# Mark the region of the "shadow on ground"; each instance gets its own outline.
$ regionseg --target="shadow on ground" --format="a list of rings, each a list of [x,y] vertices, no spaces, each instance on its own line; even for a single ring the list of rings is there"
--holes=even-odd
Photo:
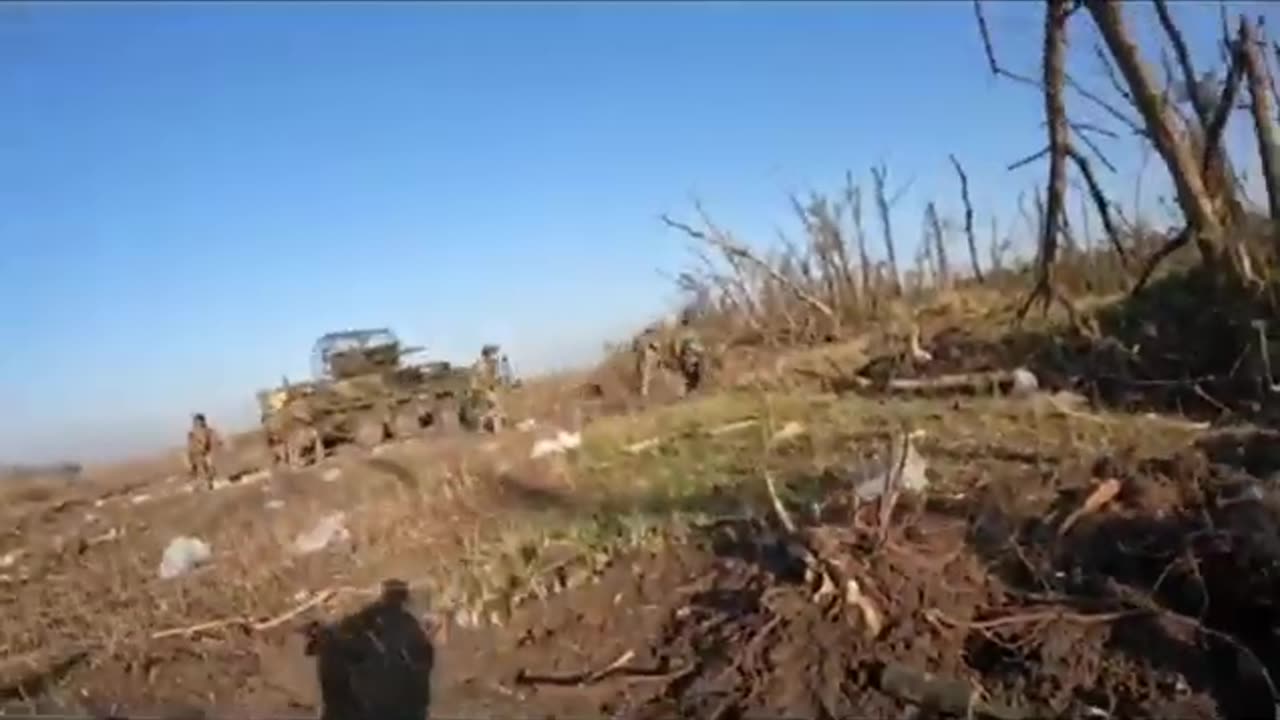
[[[362,609],[332,624],[311,623],[307,628],[307,654],[314,656],[322,695],[322,720],[422,720],[428,716],[431,698],[430,683],[435,660],[435,650],[418,620],[407,608],[409,597],[408,588],[402,581],[390,580],[384,583],[381,597]]]

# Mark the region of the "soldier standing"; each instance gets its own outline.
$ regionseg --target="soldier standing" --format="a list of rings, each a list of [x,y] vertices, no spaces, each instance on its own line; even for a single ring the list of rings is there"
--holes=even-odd
[[[197,481],[204,480],[208,487],[212,489],[215,472],[213,460],[213,453],[215,449],[221,446],[221,441],[217,433],[209,426],[205,417],[201,412],[193,415],[192,427],[187,436],[187,460],[189,473],[192,479]]]
[[[658,363],[659,355],[659,347],[655,330],[651,327],[645,329],[635,340],[633,344],[633,351],[636,363],[636,378],[638,385],[637,389],[641,398],[648,398],[653,373]]]
[[[479,422],[481,427],[495,433],[500,429],[503,417],[500,400],[497,392],[501,377],[499,358],[499,347],[491,344],[483,347],[478,361],[473,365],[471,383],[471,404],[479,413]]]
[[[705,365],[705,349],[698,334],[692,326],[692,316],[686,312],[680,318],[680,331],[676,339],[674,350],[675,359],[684,381],[685,395],[694,392],[701,386]]]

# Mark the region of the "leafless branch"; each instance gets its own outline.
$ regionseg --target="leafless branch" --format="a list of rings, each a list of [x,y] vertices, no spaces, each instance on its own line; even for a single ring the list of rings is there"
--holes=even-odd
[[[976,236],[974,226],[974,213],[970,196],[968,178],[962,166],[954,154],[948,156],[959,179],[962,203],[964,207],[964,229],[969,249],[972,268],[975,278],[979,282],[985,282],[978,256]]]

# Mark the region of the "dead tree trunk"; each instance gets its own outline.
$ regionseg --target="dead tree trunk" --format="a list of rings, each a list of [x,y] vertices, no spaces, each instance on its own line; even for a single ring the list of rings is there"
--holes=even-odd
[[[874,297],[874,291],[872,285],[872,265],[866,243],[866,232],[863,224],[861,188],[854,184],[851,173],[846,173],[845,199],[848,206],[852,224],[852,230],[855,235],[859,258],[862,286],[862,298]]]
[[[1251,108],[1267,195],[1270,216],[1273,221],[1280,221],[1280,154],[1280,143],[1277,139],[1271,102],[1272,98],[1266,77],[1266,61],[1262,54],[1253,25],[1246,17],[1241,16],[1238,33],[1238,41],[1241,47],[1243,66],[1251,97]]]
[[[975,278],[979,283],[983,283],[984,279],[979,260],[974,225],[974,213],[969,192],[968,178],[961,165],[955,156],[951,155],[950,160],[959,178],[961,195],[964,208],[964,229],[968,246],[973,273]]]
[[[945,236],[944,229],[934,203],[930,202],[926,205],[927,240],[930,235],[935,246],[934,251],[936,259],[936,271],[939,288],[945,289],[949,287],[951,282],[950,268],[944,242]]]
[[[1156,87],[1150,71],[1141,58],[1124,19],[1122,4],[1113,0],[1083,0],[1129,88],[1135,104],[1142,116],[1147,133],[1166,164],[1174,184],[1179,203],[1203,258],[1208,264],[1219,265],[1224,258],[1224,246],[1222,229],[1206,190],[1197,160],[1186,138],[1179,130],[1176,114]]]
[[[897,261],[890,211],[891,204],[888,196],[887,181],[888,168],[883,165],[871,168],[875,189],[877,208],[881,223],[889,270],[892,276],[890,285],[891,291],[895,296],[901,294],[901,283],[899,267]]]
[[[1066,22],[1070,12],[1070,0],[1048,0],[1046,5],[1043,59],[1043,80],[1046,120],[1049,136],[1049,171],[1046,202],[1041,222],[1036,284],[1021,312],[1025,313],[1038,298],[1047,308],[1054,294],[1052,271],[1057,252],[1064,207],[1067,178],[1067,156],[1070,142],[1063,90],[1065,82],[1066,34]]]

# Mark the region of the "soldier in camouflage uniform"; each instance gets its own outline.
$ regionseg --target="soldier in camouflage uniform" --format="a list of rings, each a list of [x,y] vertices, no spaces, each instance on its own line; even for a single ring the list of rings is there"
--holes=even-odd
[[[504,418],[498,393],[498,389],[501,384],[502,374],[500,370],[499,349],[496,345],[485,345],[481,351],[481,356],[472,367],[470,404],[475,409],[480,427],[495,433],[500,430]]]
[[[648,398],[652,376],[657,367],[659,359],[659,345],[655,328],[649,327],[644,330],[635,340],[633,344],[633,353],[635,357],[636,367],[637,391],[641,398]]]
[[[288,413],[280,413],[267,418],[264,424],[267,434],[267,441],[272,453],[273,462],[277,465],[282,465],[292,468],[298,468],[304,465],[304,454],[309,447],[312,452],[312,462],[318,462],[324,459],[325,455],[323,443],[318,430],[305,420]]]
[[[674,356],[684,382],[685,395],[696,391],[701,385],[705,368],[705,350],[700,337],[692,326],[692,314],[685,312],[680,319],[680,329],[675,339],[673,350]]]
[[[189,474],[194,481],[204,481],[208,487],[212,488],[215,475],[215,469],[213,461],[213,451],[222,445],[218,435],[208,424],[204,415],[200,413],[193,414],[192,427],[187,436],[186,458]]]

